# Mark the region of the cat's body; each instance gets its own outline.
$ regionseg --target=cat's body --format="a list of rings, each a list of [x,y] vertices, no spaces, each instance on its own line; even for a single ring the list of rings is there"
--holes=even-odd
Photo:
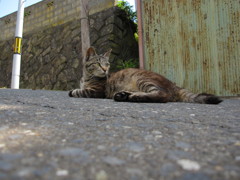
[[[175,95],[174,91],[176,87],[173,83],[162,76],[158,74],[148,71],[139,69],[129,68],[128,69],[124,69],[110,75],[110,76],[107,81],[106,88],[106,97],[109,98],[114,98],[115,93],[119,93],[119,95],[124,94],[123,92],[130,93],[128,99],[129,101],[150,102],[162,102],[175,101]],[[134,96],[139,96],[135,98],[134,100]]]
[[[185,89],[181,88],[177,86],[172,82],[164,77],[156,73],[144,70],[131,68],[121,70],[112,74],[108,75],[108,71],[110,66],[108,61],[111,50],[103,55],[98,56],[93,48],[89,48],[87,55],[83,78],[82,78],[81,82],[80,89],[76,89],[69,92],[69,97],[76,97],[99,98],[106,98],[113,99],[117,101],[138,102],[157,102],[161,103],[170,102],[185,102],[196,103],[213,104],[217,104],[221,102],[219,98],[213,95],[207,94],[195,94]]]

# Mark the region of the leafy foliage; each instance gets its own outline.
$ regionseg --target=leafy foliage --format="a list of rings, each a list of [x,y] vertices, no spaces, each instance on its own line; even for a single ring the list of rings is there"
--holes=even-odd
[[[133,6],[130,5],[129,2],[122,0],[120,2],[119,0],[117,6],[121,9],[126,13],[126,17],[133,22],[134,30],[133,34],[134,34],[135,39],[138,43],[137,25],[137,14],[135,10],[134,12]],[[134,58],[128,55],[129,49],[125,49],[125,47],[122,47],[122,57],[119,58],[117,62],[118,62],[116,67],[118,68],[116,69],[134,68],[138,68],[139,66],[139,62],[138,58]]]
[[[128,18],[134,22],[136,22],[137,18],[137,16],[136,11],[133,11],[133,6],[131,6],[128,2],[124,1],[118,1],[118,2],[117,6],[126,12]]]
[[[120,62],[117,66],[118,69],[133,68],[138,68],[139,67],[139,63],[138,59],[129,59],[126,61],[122,61],[124,60],[120,61]]]

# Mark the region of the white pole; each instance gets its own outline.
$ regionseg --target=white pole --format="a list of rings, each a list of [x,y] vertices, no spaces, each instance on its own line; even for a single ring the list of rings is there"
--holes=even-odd
[[[11,88],[14,89],[19,89],[20,74],[21,58],[21,54],[22,38],[23,30],[24,12],[24,6],[25,0],[19,0],[17,18],[15,36],[14,53],[13,58],[12,75]]]

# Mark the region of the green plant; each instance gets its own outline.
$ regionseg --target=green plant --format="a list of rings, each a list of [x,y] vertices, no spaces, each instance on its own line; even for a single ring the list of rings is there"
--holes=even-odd
[[[137,16],[136,11],[133,10],[133,6],[131,6],[128,2],[124,1],[118,1],[117,6],[126,12],[128,18],[134,22],[136,22],[137,18]]]
[[[135,40],[138,42],[139,37],[137,32],[135,32],[134,35]]]
[[[139,63],[138,59],[129,59],[126,61],[120,60],[118,65],[117,63],[117,67],[118,69],[133,68],[138,68],[139,64]]]
[[[131,20],[135,24],[136,28],[136,32],[137,31],[137,22],[136,24],[137,19],[137,15],[136,11],[133,10],[133,6],[132,6],[127,2],[123,0],[124,1],[118,1],[117,6],[126,12],[127,18]],[[138,43],[138,34],[139,33],[135,32],[134,35],[135,38]]]
[[[132,22],[128,24],[131,26],[132,32],[136,41],[138,42],[137,24],[137,14],[135,10],[134,11],[133,6],[130,5],[129,2],[128,2],[124,0],[120,0],[122,1],[118,1],[117,6],[125,12],[124,15],[128,20],[132,21]],[[134,68],[138,68],[139,66],[139,62],[138,58],[134,58],[130,55],[129,54],[130,51],[134,50],[132,49],[129,51],[129,49],[125,49],[125,47],[122,47],[121,54],[121,56],[117,61],[116,65],[117,69]],[[136,48],[137,50],[137,47]]]

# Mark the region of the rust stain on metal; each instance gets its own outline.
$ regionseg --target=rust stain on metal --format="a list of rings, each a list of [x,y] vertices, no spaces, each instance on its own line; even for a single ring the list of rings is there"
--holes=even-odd
[[[143,27],[145,47],[145,67],[150,70],[160,73],[164,75],[179,85],[190,89],[195,92],[207,92],[225,96],[228,95],[235,95],[240,94],[240,5],[239,1],[233,0],[196,0],[192,1],[186,0],[142,0],[143,14]]]

